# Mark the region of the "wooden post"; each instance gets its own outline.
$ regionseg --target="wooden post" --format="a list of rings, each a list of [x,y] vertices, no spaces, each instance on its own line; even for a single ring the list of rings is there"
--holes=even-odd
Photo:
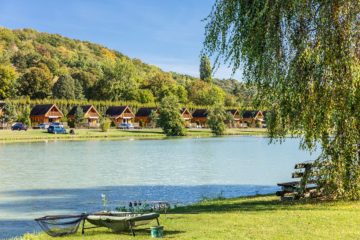
[[[131,232],[133,236],[134,237],[135,237],[135,233],[132,227],[132,222],[131,221],[127,222],[129,223],[129,227]]]

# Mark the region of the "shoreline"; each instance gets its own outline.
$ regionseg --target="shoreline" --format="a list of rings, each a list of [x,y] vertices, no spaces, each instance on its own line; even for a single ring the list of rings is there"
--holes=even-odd
[[[43,130],[34,129],[30,129],[27,131],[22,131],[0,130],[0,144],[13,143],[25,143],[51,141],[75,141],[98,140],[155,140],[177,138],[189,138],[212,137],[216,136],[208,129],[189,129],[186,136],[174,137],[169,137],[163,134],[161,129],[156,128],[156,129],[125,130],[115,129],[111,129],[107,132],[103,132],[99,129],[75,129],[75,135],[65,134],[50,134]],[[267,129],[262,129],[252,128],[250,129],[227,129],[226,133],[222,136],[267,136]]]
[[[356,227],[360,220],[358,201],[341,201],[319,202],[315,201],[281,202],[277,196],[271,195],[258,195],[225,199],[211,199],[187,206],[182,206],[171,210],[165,215],[161,215],[160,222],[164,227],[165,239],[171,239],[175,238],[180,240],[191,239],[272,239],[287,239],[291,236],[295,236],[299,239],[359,239],[360,232]],[[130,239],[131,237],[128,232],[115,233],[106,228],[96,228],[86,231],[83,237],[80,231],[73,235],[65,236],[66,240],[86,239],[113,240]],[[43,233],[30,233],[23,235],[21,239],[41,240],[50,239],[54,239]],[[135,230],[137,234],[136,239],[149,239],[150,233],[146,226],[145,230]],[[328,231],[330,225],[333,231]]]

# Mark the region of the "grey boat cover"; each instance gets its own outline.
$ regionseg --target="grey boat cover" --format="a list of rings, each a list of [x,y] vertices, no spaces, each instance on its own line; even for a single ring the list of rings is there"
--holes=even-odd
[[[86,217],[86,220],[90,223],[96,226],[102,227],[106,227],[111,229],[115,232],[126,231],[124,230],[129,230],[130,226],[135,227],[146,224],[153,220],[158,218],[160,214],[156,213],[139,214],[126,212],[101,212],[99,213],[91,214]]]

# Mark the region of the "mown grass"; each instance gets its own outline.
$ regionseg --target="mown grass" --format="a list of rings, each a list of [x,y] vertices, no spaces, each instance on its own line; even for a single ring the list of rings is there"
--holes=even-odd
[[[252,197],[219,200],[212,200],[189,206],[178,208],[165,215],[161,216],[160,221],[165,229],[165,239],[242,239],[360,239],[360,205],[358,201],[350,202],[302,202],[292,203],[280,202],[278,197],[272,196],[258,196]],[[135,239],[127,233],[116,234],[104,228],[88,230],[83,237],[80,232],[75,235],[58,238],[65,240],[89,239],[110,240]],[[37,240],[54,239],[44,234],[36,235],[27,234],[22,239],[31,240]],[[147,228],[142,230],[138,230],[136,239],[150,239],[150,232]]]
[[[75,129],[75,135],[65,134],[50,134],[43,130],[38,130],[30,129],[27,131],[22,131],[0,130],[0,142],[27,142],[49,140],[76,140],[99,139],[127,139],[131,138],[144,139],[158,139],[167,137],[163,134],[161,129],[141,129],[127,130],[111,129],[107,132],[103,132],[98,129]],[[266,135],[266,129],[227,129],[226,135]],[[194,137],[199,137],[214,136],[209,129],[189,129],[187,132],[187,136]]]

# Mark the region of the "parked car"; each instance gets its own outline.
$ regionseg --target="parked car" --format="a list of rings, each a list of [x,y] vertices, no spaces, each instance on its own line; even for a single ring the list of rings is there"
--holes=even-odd
[[[62,123],[58,122],[54,122],[50,123],[50,126],[57,126],[64,127],[64,125]]]
[[[118,128],[123,129],[133,129],[134,128],[133,124],[129,123],[123,123],[119,124]]]
[[[67,133],[65,128],[61,126],[51,125],[50,125],[47,130],[49,132],[47,133],[60,134],[65,134]]]
[[[40,124],[39,124],[35,127],[33,128],[38,129],[48,129],[49,126],[51,126],[47,123],[42,123]]]
[[[16,130],[20,131],[22,130],[27,131],[28,128],[27,125],[26,125],[22,123],[16,123],[12,125],[11,130]]]

